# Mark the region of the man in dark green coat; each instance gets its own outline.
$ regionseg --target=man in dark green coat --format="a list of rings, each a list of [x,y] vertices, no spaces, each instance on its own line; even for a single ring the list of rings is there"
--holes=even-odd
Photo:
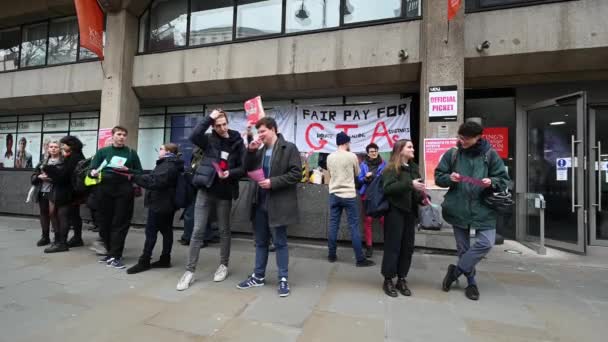
[[[442,205],[444,219],[453,226],[459,256],[457,265],[449,265],[447,273],[443,281],[443,291],[449,291],[452,284],[462,273],[467,277],[468,285],[464,294],[471,300],[479,300],[479,292],[475,279],[475,267],[492,248],[496,237],[496,211],[482,203],[482,198],[489,193],[506,190],[510,180],[503,162],[495,150],[493,150],[488,141],[482,138],[483,128],[475,122],[466,122],[459,127],[458,134],[458,147],[450,150],[443,155],[439,165],[435,170],[435,181],[438,186],[449,188]],[[474,245],[470,246],[470,229],[475,229],[476,235],[476,241]]]

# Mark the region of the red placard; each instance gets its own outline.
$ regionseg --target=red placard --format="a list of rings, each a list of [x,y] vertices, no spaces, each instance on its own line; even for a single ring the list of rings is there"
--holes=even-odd
[[[484,131],[483,137],[488,141],[497,152],[502,159],[507,159],[509,154],[508,148],[509,138],[509,127],[486,127]]]
[[[265,116],[265,113],[262,105],[261,96],[256,97],[248,100],[244,103],[244,107],[247,116],[248,124],[252,125],[256,124],[258,120]]]
[[[424,153],[425,175],[425,184],[428,189],[441,189],[435,183],[434,173],[436,168],[439,164],[444,153],[457,144],[457,139],[453,138],[447,139],[424,139]]]
[[[96,0],[74,0],[75,4],[80,34],[80,45],[86,48],[97,55],[101,61],[104,59],[103,50],[103,33],[104,15]]]
[[[104,128],[99,130],[98,139],[98,149],[100,149],[110,145],[112,142],[112,129],[110,128]]]

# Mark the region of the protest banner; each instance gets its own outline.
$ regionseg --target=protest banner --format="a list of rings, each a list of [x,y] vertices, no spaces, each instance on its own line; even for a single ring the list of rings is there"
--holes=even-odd
[[[410,117],[411,97],[395,102],[374,104],[370,105],[314,107],[307,106],[297,107],[296,145],[301,152],[321,152],[330,153],[336,150],[336,135],[342,131],[351,136],[351,151],[357,153],[365,151],[365,147],[371,143],[377,143],[381,152],[391,151],[395,142],[401,139],[410,139]]]
[[[443,156],[450,148],[455,147],[457,143],[457,139],[453,138],[446,139],[431,138],[427,139],[424,139],[424,154],[425,176],[425,184],[428,189],[442,189],[435,184],[435,180],[434,173],[436,168],[439,164]]]

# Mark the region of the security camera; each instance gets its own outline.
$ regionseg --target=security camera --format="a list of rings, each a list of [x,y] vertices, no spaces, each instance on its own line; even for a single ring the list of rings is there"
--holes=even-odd
[[[476,48],[478,52],[482,52],[484,50],[489,48],[490,46],[490,42],[486,40],[487,41],[485,41],[476,47]]]

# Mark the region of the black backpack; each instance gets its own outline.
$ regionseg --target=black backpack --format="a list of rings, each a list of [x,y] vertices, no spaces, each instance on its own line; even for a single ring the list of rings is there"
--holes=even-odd
[[[179,173],[177,178],[175,192],[174,204],[176,209],[180,209],[187,208],[194,200],[194,196],[196,195],[196,191],[192,184],[192,172],[188,171],[184,171]]]
[[[84,194],[89,193],[90,187],[85,186],[84,181],[89,171],[92,159],[92,157],[86,159],[80,160],[77,164],[72,175],[71,182],[72,187],[75,193],[80,194]]]
[[[384,196],[382,176],[376,176],[372,181],[366,188],[364,205],[365,209],[366,215],[371,217],[378,218],[386,215],[389,209],[389,205],[388,201]]]

